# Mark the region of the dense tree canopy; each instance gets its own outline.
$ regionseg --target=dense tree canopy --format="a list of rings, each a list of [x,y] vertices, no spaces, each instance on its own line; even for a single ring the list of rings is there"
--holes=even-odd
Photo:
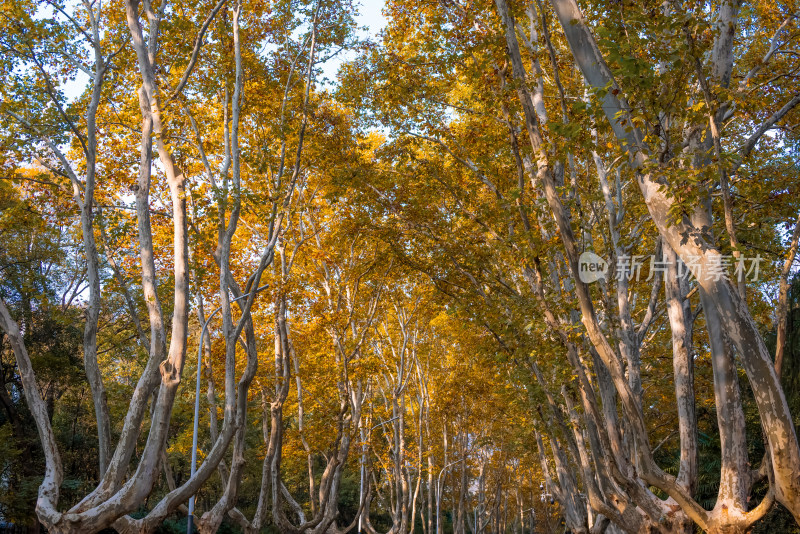
[[[343,533],[727,533],[800,531],[800,283],[795,262],[800,234],[798,164],[800,6],[792,2],[386,0],[386,27],[371,37],[360,25],[354,0],[117,0],[11,0],[0,10],[0,380],[0,519],[32,532],[93,533],[211,532]]]

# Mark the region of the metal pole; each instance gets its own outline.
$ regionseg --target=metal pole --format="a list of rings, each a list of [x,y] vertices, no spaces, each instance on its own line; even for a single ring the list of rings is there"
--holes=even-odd
[[[465,460],[463,457],[462,459],[452,462],[444,466],[440,471],[437,481],[437,493],[436,530],[436,534],[440,534],[440,519],[441,489],[441,478],[446,469],[452,466]]]
[[[198,440],[199,413],[200,403],[201,375],[200,373],[201,369],[203,346],[203,342],[208,325],[212,319],[222,308],[222,305],[212,312],[203,325],[198,348],[196,379],[196,394],[194,410],[193,433],[191,465],[191,473],[190,478],[195,476],[196,471]],[[193,530],[193,516],[195,505],[195,496],[194,494],[189,498],[187,525],[187,534],[192,534]],[[269,286],[265,285],[232,300],[231,303],[235,302],[250,295],[267,288]]]

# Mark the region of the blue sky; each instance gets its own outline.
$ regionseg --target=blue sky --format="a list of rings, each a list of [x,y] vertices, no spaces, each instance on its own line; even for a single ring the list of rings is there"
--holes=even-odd
[[[382,10],[385,4],[385,0],[363,0],[359,9],[359,14],[357,18],[358,25],[367,27],[366,35],[375,38],[386,25],[387,21],[382,14]],[[64,89],[67,99],[71,101],[77,98],[86,89],[89,79],[83,72],[79,72],[75,80],[65,85]],[[323,69],[324,75],[331,80],[335,80],[338,69],[343,62],[353,58],[353,53],[344,53],[327,64]]]
[[[364,0],[359,10],[360,12],[358,19],[360,24],[368,26],[370,30],[370,34],[375,35],[385,26],[386,21],[381,12],[385,4],[384,0]]]
[[[387,21],[382,14],[382,10],[385,4],[385,0],[362,0],[359,10],[359,14],[356,18],[358,25],[367,27],[366,36],[375,38],[386,25]],[[338,69],[343,62],[354,58],[354,53],[343,53],[323,67],[323,72],[324,76],[331,80],[335,80]]]

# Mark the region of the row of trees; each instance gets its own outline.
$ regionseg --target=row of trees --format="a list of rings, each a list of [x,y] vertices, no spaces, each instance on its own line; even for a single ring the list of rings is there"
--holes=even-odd
[[[419,528],[431,532],[473,524],[531,527],[531,508],[554,529],[558,524],[551,502],[542,500],[541,476],[524,444],[532,440],[524,395],[510,387],[512,376],[496,366],[485,339],[457,322],[435,292],[412,285],[413,273],[385,261],[386,253],[365,243],[364,229],[352,226],[324,232],[326,201],[317,202],[297,219],[309,225],[305,238],[300,230],[278,248],[278,266],[264,278],[283,290],[263,289],[258,297],[285,298],[286,304],[267,305],[252,314],[275,326],[256,333],[256,346],[278,344],[271,358],[258,355],[260,367],[243,411],[250,413],[213,475],[196,493],[202,531],[237,528],[243,531],[329,531],[361,523],[362,532]],[[64,471],[59,493],[63,503],[78,502],[97,485],[99,471],[90,396],[77,356],[80,352],[79,310],[62,300],[71,296],[58,282],[71,273],[80,282],[82,275],[58,249],[31,248],[64,230],[51,231],[44,214],[52,211],[51,198],[20,197],[8,190],[5,233],[25,246],[3,258],[9,275],[4,301],[21,310],[33,294],[34,317],[20,313],[19,323],[45,403]],[[7,443],[4,449],[4,517],[40,530],[33,509],[44,465],[41,448],[28,425],[35,423],[22,398],[24,387],[8,349],[3,352]],[[169,436],[151,490],[126,519],[113,523],[113,528],[164,531],[163,520],[188,512],[173,493],[190,481],[193,389],[190,384],[175,400]],[[129,348],[139,333],[127,318],[125,300],[108,298],[99,338],[99,366],[110,371],[105,382],[112,421],[126,410],[144,359]],[[205,466],[221,431],[218,419],[226,415],[217,398],[226,369],[224,339],[215,327],[206,339],[199,457]],[[246,372],[246,343],[240,343],[234,372],[238,378]],[[196,333],[207,318],[199,305],[191,324]],[[140,458],[147,441],[139,437],[132,463]],[[26,449],[33,451],[37,461],[32,463]]]
[[[692,530],[695,525],[709,532],[746,532],[769,511],[775,499],[796,516],[797,433],[780,381],[787,336],[788,279],[798,242],[797,207],[787,194],[794,190],[790,124],[764,142],[761,136],[778,128],[799,101],[790,79],[796,64],[789,59],[795,13],[790,6],[757,6],[728,1],[714,6],[682,4],[594,6],[586,17],[574,1],[509,6],[500,0],[483,10],[457,4],[431,12],[412,30],[418,42],[433,42],[410,71],[392,52],[375,57],[376,70],[391,80],[374,100],[395,129],[405,134],[406,171],[399,176],[434,178],[441,200],[415,214],[404,206],[396,210],[428,250],[438,250],[462,271],[435,280],[463,297],[485,302],[497,314],[490,328],[512,355],[529,352],[514,345],[529,335],[554,337],[570,378],[559,393],[532,362],[532,374],[547,398],[540,428],[548,429],[559,494],[570,529],[580,531],[609,522],[625,532]],[[720,472],[716,498],[709,507],[698,499],[699,424],[695,366],[704,361],[708,396],[718,421]],[[779,289],[774,297],[748,288],[748,276],[720,273],[719,267],[732,260],[739,268],[759,250],[779,250],[768,275]],[[581,253],[588,250],[610,259],[613,278],[592,288],[582,276]],[[739,368],[747,379],[747,396],[759,418],[764,447],[750,451]],[[674,392],[646,395],[647,384],[663,372],[664,347],[671,347]],[[631,268],[630,258],[653,257],[647,281]],[[659,461],[655,453],[672,440],[674,461]],[[671,412],[666,435],[648,421]],[[598,520],[588,517],[576,488],[581,488]],[[765,320],[764,304],[776,306],[775,327]],[[777,338],[770,350],[762,333],[774,327]],[[396,11],[408,26],[421,14]],[[693,277],[679,277],[679,259]],[[764,160],[753,151],[762,140]],[[764,224],[765,206],[770,216],[784,213]],[[454,56],[442,62],[443,48]],[[395,46],[407,47],[407,36]]]
[[[199,531],[332,532],[502,532],[560,528],[557,515],[572,532],[746,532],[800,521],[800,449],[796,432],[797,400],[782,386],[796,383],[797,366],[790,280],[800,235],[796,189],[797,12],[794,4],[658,2],[577,5],[575,1],[387,2],[381,43],[360,39],[350,2],[144,2],[64,4],[50,0],[8,3],[2,17],[3,104],[2,258],[3,432],[11,436],[5,456],[3,515],[42,523],[51,532],[155,532],[197,495]],[[190,470],[194,351],[201,345],[203,386],[198,469]],[[332,84],[322,78],[322,68],[345,51],[355,54]],[[608,275],[592,284],[586,260],[608,260]],[[85,93],[67,96],[76,79],[89,79]]]

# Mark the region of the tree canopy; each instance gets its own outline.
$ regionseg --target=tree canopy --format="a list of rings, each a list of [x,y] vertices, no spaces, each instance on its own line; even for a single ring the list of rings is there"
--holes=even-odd
[[[11,0],[0,9],[0,378],[0,519],[31,532],[84,533],[219,532],[317,534],[561,533],[800,532],[800,281],[796,266],[799,231],[800,5],[783,1],[386,0],[384,29],[369,35],[354,0],[82,0]]]

